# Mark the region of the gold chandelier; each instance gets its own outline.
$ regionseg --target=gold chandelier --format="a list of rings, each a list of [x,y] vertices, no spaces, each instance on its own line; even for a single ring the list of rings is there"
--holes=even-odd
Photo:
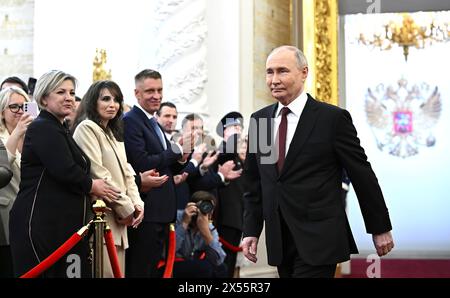
[[[410,47],[414,47],[418,49],[422,49],[427,45],[439,42],[447,42],[450,38],[450,29],[448,23],[438,24],[437,25],[433,19],[428,25],[418,25],[410,14],[404,13],[402,15],[403,19],[401,23],[397,23],[391,20],[388,24],[384,25],[384,34],[373,34],[372,38],[368,38],[361,32],[357,41],[365,45],[371,45],[375,47],[379,47],[382,50],[389,50],[393,48],[393,46],[397,45],[403,48],[403,52],[406,62],[408,57]]]

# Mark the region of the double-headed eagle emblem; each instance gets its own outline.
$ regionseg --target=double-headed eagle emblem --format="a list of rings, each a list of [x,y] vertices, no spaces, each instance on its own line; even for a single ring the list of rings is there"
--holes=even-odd
[[[398,80],[398,87],[379,85],[375,89],[368,88],[365,103],[365,109],[368,122],[376,139],[378,148],[382,151],[386,151],[392,155],[404,158],[418,154],[420,146],[430,147],[435,145],[436,139],[432,133],[432,129],[438,122],[441,114],[442,104],[438,87],[431,88],[425,83],[414,85],[408,89],[408,82],[404,79]]]

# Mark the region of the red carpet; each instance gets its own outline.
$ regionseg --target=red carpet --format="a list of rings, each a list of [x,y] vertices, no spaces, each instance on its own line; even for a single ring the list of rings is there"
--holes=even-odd
[[[443,260],[425,259],[382,259],[380,265],[380,278],[450,278],[450,260],[448,259]],[[372,265],[372,262],[368,262],[364,259],[351,259],[351,275],[342,275],[343,278],[367,278],[366,272],[368,267]],[[375,270],[371,270],[372,273]]]

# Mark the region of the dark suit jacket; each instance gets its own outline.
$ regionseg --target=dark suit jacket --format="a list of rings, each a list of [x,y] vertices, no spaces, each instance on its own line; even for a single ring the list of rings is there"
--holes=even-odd
[[[229,227],[237,230],[242,231],[243,221],[243,213],[244,205],[243,200],[244,186],[242,176],[236,179],[231,181],[227,184],[217,189],[218,195],[218,204],[216,212],[217,221],[216,225],[220,232],[222,227]],[[243,162],[240,158],[237,152],[237,145],[231,146],[231,153],[227,152],[227,143],[223,141],[219,147],[220,154],[217,162],[213,167],[217,169],[219,164],[221,165],[230,160],[233,160],[236,165],[234,170],[238,170],[242,168]],[[237,134],[233,136],[234,140],[233,141],[236,145],[238,135]]]
[[[205,191],[211,192],[216,198],[217,196],[216,189],[224,184],[223,183],[220,177],[217,173],[210,170],[203,175],[200,174],[199,167],[195,167],[191,162],[181,171],[189,174],[186,181],[183,182],[176,186],[177,200],[177,209],[184,209],[189,201],[193,193],[200,190]]]
[[[148,193],[141,194],[141,198],[145,202],[144,221],[158,223],[165,223],[174,222],[176,215],[176,198],[175,189],[172,177],[182,169],[183,165],[178,162],[182,155],[178,147],[166,140],[167,148],[165,151],[156,131],[155,131],[146,115],[138,107],[134,106],[123,118],[124,124],[124,139],[127,157],[128,161],[132,166],[137,174],[152,169],[156,169],[160,175],[169,175],[169,180],[160,187],[151,189]]]
[[[257,142],[265,138],[272,144],[272,127],[261,125],[260,119],[273,124],[277,103],[255,112],[251,117],[256,120],[256,125],[251,125],[249,133],[249,147],[244,172],[246,182],[244,226],[244,236],[259,236],[265,223],[268,260],[270,265],[279,265],[282,260],[282,242],[280,224],[280,211],[293,236],[300,257],[306,262],[312,265],[332,264],[348,260],[351,253],[357,253],[357,248],[350,229],[341,196],[342,167],[347,170],[358,198],[368,233],[377,234],[391,230],[391,224],[383,196],[376,177],[361,146],[349,113],[341,108],[316,101],[308,94],[307,103],[301,116],[285,160],[284,167],[279,174],[275,164],[264,162],[267,155]]]

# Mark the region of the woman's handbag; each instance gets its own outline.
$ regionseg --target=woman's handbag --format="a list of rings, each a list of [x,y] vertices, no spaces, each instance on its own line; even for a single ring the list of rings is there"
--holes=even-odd
[[[8,154],[5,146],[1,140],[0,141],[0,188],[2,188],[9,184],[9,183],[13,176],[8,159]]]

